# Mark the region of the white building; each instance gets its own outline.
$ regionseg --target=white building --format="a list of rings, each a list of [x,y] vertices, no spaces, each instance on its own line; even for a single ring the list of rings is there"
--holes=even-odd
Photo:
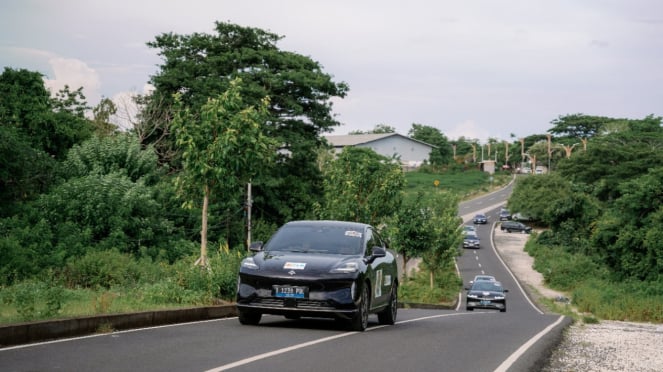
[[[400,159],[402,165],[408,167],[418,167],[425,161],[429,160],[430,152],[437,147],[396,133],[385,133],[383,134],[368,134],[346,135],[325,135],[327,142],[334,147],[335,151],[340,152],[344,147],[349,146],[370,148],[377,153],[384,156],[389,157],[395,156]]]

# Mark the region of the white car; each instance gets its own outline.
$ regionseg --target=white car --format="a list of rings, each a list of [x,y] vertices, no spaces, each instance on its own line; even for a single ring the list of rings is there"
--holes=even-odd
[[[532,218],[526,215],[519,212],[512,215],[512,220],[519,221],[531,221],[532,219]]]
[[[472,281],[470,281],[470,285],[478,281],[496,281],[495,277],[490,275],[476,275]]]

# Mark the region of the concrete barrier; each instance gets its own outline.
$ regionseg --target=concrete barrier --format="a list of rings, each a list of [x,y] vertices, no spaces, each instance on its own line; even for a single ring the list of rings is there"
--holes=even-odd
[[[122,330],[196,321],[236,316],[237,312],[236,306],[232,304],[215,306],[141,312],[137,313],[101,315],[69,319],[62,319],[49,321],[31,322],[0,326],[0,347],[4,347],[69,337],[73,337],[93,334],[105,330]]]

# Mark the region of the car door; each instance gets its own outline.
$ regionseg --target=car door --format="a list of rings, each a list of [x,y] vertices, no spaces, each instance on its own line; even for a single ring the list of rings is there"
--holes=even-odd
[[[391,290],[391,286],[395,278],[396,273],[394,273],[392,267],[393,256],[388,252],[386,256],[376,258],[368,264],[367,273],[372,286],[371,291],[372,298],[371,303],[372,308],[378,307],[386,304],[389,299]],[[367,229],[366,250],[367,257],[370,257],[374,247],[380,247],[386,250],[386,244],[379,234],[371,229]]]

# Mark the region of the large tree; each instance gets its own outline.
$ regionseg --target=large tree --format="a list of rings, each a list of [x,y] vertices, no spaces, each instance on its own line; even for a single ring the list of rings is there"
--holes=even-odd
[[[178,178],[179,190],[191,206],[195,200],[202,200],[201,255],[198,264],[207,266],[207,226],[209,202],[212,196],[218,195],[232,205],[239,202],[236,197],[247,183],[261,170],[267,169],[276,151],[276,142],[264,134],[262,124],[267,115],[268,99],[264,99],[259,107],[246,106],[240,94],[241,79],[237,79],[230,83],[229,89],[217,98],[211,99],[196,113],[185,107],[179,108],[179,97],[176,97],[176,114],[172,124],[177,140],[177,144],[182,147],[183,170]]]
[[[169,33],[159,35],[147,45],[158,50],[164,61],[159,71],[150,81],[156,88],[150,101],[165,110],[172,106],[172,94],[179,92],[183,103],[194,111],[206,103],[209,97],[215,97],[226,90],[233,79],[240,77],[243,81],[241,95],[248,106],[257,106],[264,97],[270,97],[268,109],[269,115],[263,123],[265,133],[278,141],[281,147],[278,161],[271,170],[260,175],[262,186],[256,189],[256,203],[261,211],[279,223],[285,219],[296,218],[311,210],[312,203],[321,197],[321,182],[319,170],[315,163],[315,153],[322,142],[321,134],[341,124],[332,115],[332,98],[345,96],[349,87],[344,83],[335,83],[330,75],[323,72],[322,65],[306,56],[281,50],[275,45],[282,37],[264,30],[220,22],[216,22],[214,34],[195,33],[190,35],[181,35]],[[154,109],[147,107],[151,117],[168,121],[169,115],[154,115]],[[168,125],[163,125],[152,136],[160,139],[160,134],[169,131]]]
[[[589,143],[586,151],[580,151],[570,158],[561,160],[557,166],[557,170],[564,176],[575,182],[581,182],[594,188],[594,194],[601,200],[613,199],[619,196],[619,190],[617,186],[622,182],[645,173],[651,168],[663,162],[663,130],[660,117],[649,116],[639,120],[628,120],[625,129],[594,137]]]
[[[429,159],[431,164],[438,165],[449,163],[453,156],[453,149],[447,138],[439,129],[425,125],[413,123],[411,128],[407,134],[412,138],[432,145],[436,147],[431,151]]]

